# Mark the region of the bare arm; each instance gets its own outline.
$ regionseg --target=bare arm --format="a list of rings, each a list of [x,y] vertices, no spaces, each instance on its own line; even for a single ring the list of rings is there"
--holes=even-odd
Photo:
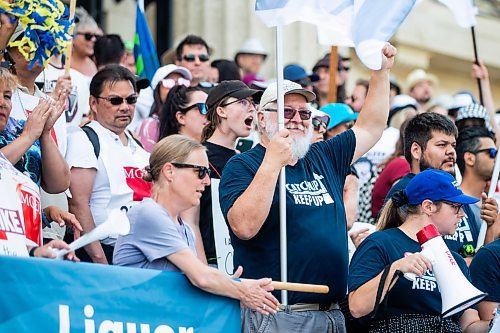
[[[191,208],[185,211],[180,214],[183,221],[184,221],[192,228],[195,239],[195,243],[197,255],[198,259],[204,264],[208,264],[207,261],[200,229],[199,227],[200,213],[200,205]]]
[[[83,233],[87,233],[95,228],[95,224],[91,213],[89,205],[92,189],[96,174],[96,169],[91,169],[77,168],[73,167],[71,170],[71,181],[70,190],[73,197],[68,199],[69,211],[76,216],[82,227]],[[107,264],[107,260],[99,240],[86,246],[85,249],[94,262],[99,263]]]
[[[64,159],[51,135],[51,131],[55,123],[59,118],[64,110],[64,104],[68,94],[64,89],[58,93],[58,100],[50,102],[51,113],[45,123],[40,139],[42,162],[42,188],[48,193],[60,193],[68,189],[70,180],[70,173],[68,165]]]
[[[358,178],[351,174],[346,177],[344,188],[343,196],[345,208],[347,224],[347,230],[350,230],[356,219],[358,211]]]
[[[229,224],[235,235],[241,239],[250,239],[256,235],[265,221],[269,213],[271,206],[279,173],[282,166],[292,163],[291,145],[291,141],[288,130],[284,129],[277,133],[268,144],[265,156],[262,163],[249,186],[235,202],[229,211],[227,216]]]
[[[460,318],[459,322],[462,332],[467,333],[483,333],[488,331],[489,320],[485,320],[481,321],[477,311],[473,309],[466,309]]]
[[[167,259],[177,266],[180,270],[184,272],[193,285],[208,292],[240,300],[246,306],[265,314],[272,313],[276,313],[278,306],[278,300],[269,292],[273,290],[271,283],[271,279],[267,278],[251,281],[238,282],[229,278],[218,270],[203,264],[188,248],[167,256]],[[265,304],[265,309],[262,308]]]
[[[489,301],[481,301],[478,305],[477,307],[479,316],[481,320],[491,321],[494,317],[494,314],[499,304],[500,303]]]
[[[353,317],[358,318],[368,315],[374,308],[378,288],[382,274],[382,272],[375,277],[364,284],[354,291],[349,293],[349,308]],[[422,276],[427,269],[431,269],[431,264],[425,257],[418,253],[415,253],[396,261],[392,264],[385,283],[380,301],[382,301],[387,293],[392,287],[390,283],[396,270],[398,270],[404,273],[410,272]]]
[[[472,65],[472,75],[474,78],[479,80],[481,88],[482,94],[482,98],[485,108],[488,112],[490,116],[490,123],[494,132],[496,133],[496,141],[499,142],[500,138],[500,129],[495,120],[495,107],[491,88],[490,83],[488,70],[484,64],[481,61],[479,65],[475,64]]]
[[[367,96],[357,121],[353,128],[356,138],[356,147],[353,159],[355,161],[369,150],[381,137],[387,122],[389,111],[389,73],[394,63],[394,58],[397,50],[391,45],[387,44],[382,51],[384,60],[382,65],[382,69],[377,71],[373,71],[370,81]]]

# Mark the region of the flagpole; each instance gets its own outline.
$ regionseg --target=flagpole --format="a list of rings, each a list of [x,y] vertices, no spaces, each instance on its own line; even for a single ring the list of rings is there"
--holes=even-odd
[[[500,171],[500,154],[497,154],[494,167],[491,178],[490,185],[487,197],[489,198],[493,197],[494,193],[495,193],[499,177]],[[480,248],[484,243],[487,230],[487,223],[483,220],[481,223],[480,231],[479,232],[477,244],[476,248]],[[496,148],[500,150],[500,146]]]
[[[328,99],[328,103],[337,103],[337,87],[338,65],[339,67],[338,60],[338,50],[336,46],[331,46],[330,51],[329,66],[329,82]]]
[[[65,57],[64,62],[65,60],[64,68],[65,74],[67,77],[70,73],[71,61],[72,49],[73,37],[74,27],[74,23],[70,28],[68,32],[71,36],[71,40],[69,41],[67,46],[66,48]],[[70,21],[74,19],[76,7],[76,0],[71,0],[70,2],[69,11],[70,9],[69,19]]]
[[[279,197],[280,219],[280,263],[281,281],[287,282],[287,236],[286,213],[286,192],[285,188],[286,184],[285,167],[282,167],[279,179]],[[282,60],[283,53],[282,48],[283,42],[282,38],[283,30],[283,25],[276,25],[276,49],[277,93],[278,123],[278,129],[280,130],[284,128],[284,105],[283,82],[283,58]],[[288,299],[287,290],[281,290],[281,303],[284,305],[288,305]]]
[[[471,32],[472,36],[473,48],[474,52],[475,60],[474,59],[475,64],[479,65],[478,53],[477,48],[475,33],[475,27],[473,26],[471,26]],[[480,102],[481,105],[484,105],[483,98],[481,83],[481,81],[478,77],[477,81],[479,94]]]

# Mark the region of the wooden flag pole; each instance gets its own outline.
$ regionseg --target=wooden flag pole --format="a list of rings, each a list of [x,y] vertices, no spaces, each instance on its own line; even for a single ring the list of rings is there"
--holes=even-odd
[[[329,292],[329,287],[325,285],[305,284],[276,281],[272,281],[271,284],[275,290],[285,290],[290,291],[301,292],[318,293],[325,294]],[[249,279],[240,279],[243,281],[252,281]]]
[[[65,56],[65,75],[68,76],[70,72],[71,61],[72,47],[73,43],[71,38],[71,40],[66,47]],[[70,3],[70,14],[69,19],[70,21],[74,19],[75,15],[76,5],[76,0],[71,0]],[[74,29],[74,25],[72,25],[69,30],[69,34],[73,37]]]
[[[336,103],[337,101],[337,82],[338,54],[338,50],[336,46],[331,46],[330,53],[329,81],[328,102],[329,103]]]

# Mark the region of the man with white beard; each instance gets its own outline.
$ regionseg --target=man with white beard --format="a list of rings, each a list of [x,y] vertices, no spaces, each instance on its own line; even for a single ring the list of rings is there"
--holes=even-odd
[[[350,171],[350,164],[371,148],[380,138],[387,121],[389,109],[389,73],[394,61],[396,49],[388,43],[382,51],[383,59],[382,69],[373,72],[366,101],[355,126],[351,129],[331,139],[311,145],[312,128],[309,104],[315,97],[313,93],[290,81],[284,81],[284,107],[285,129],[278,131],[277,118],[277,84],[271,84],[263,93],[255,119],[261,136],[261,143],[247,152],[234,156],[224,168],[219,189],[221,209],[230,227],[231,242],[234,249],[234,267],[244,266],[243,278],[256,278],[269,275],[274,280],[280,280],[280,268],[278,176],[282,167],[286,165],[287,225],[288,253],[288,281],[293,282],[329,285],[329,294],[288,292],[288,306],[282,306],[277,314],[262,315],[247,308],[243,309],[243,332],[259,331],[265,324],[267,332],[345,332],[344,318],[337,303],[344,298],[347,288],[348,259],[346,219],[342,196],[345,179]]]

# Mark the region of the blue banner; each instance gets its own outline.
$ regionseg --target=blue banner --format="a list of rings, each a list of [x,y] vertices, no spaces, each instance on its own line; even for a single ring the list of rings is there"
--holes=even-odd
[[[0,332],[103,333],[174,333],[241,332],[239,301],[210,294],[192,286],[185,276],[179,273],[82,263],[77,263],[43,259],[8,257],[0,256],[0,267],[3,291],[0,301]]]

